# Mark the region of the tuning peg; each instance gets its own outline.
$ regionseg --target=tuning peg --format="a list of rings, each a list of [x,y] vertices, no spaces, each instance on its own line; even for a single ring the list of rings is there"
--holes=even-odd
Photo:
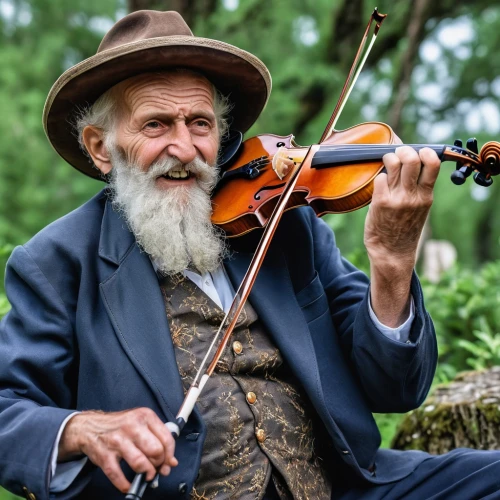
[[[451,177],[452,182],[457,185],[461,185],[465,183],[466,179],[470,176],[473,171],[474,170],[470,167],[466,166],[461,166],[461,167],[452,172]]]
[[[486,187],[488,187],[492,185],[493,181],[493,179],[482,172],[476,172],[473,177],[475,182],[479,185]]]
[[[467,141],[466,145],[467,149],[468,149],[476,154],[478,154],[478,148],[477,139],[475,138],[469,138]]]
[[[451,173],[451,179],[453,183],[457,185],[461,185],[465,183],[466,179],[470,176],[473,171],[473,169],[467,166],[464,166],[461,162],[456,162],[456,170]],[[457,147],[462,148],[463,144],[460,139],[456,139],[453,144]]]

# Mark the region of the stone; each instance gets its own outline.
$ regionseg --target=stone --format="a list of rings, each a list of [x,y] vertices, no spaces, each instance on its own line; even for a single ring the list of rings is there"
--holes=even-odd
[[[405,450],[413,449],[426,451],[435,454],[442,454],[456,448],[464,447],[478,449],[500,449],[500,366],[483,371],[464,372],[450,383],[438,386],[424,404],[418,409],[407,414],[399,426],[392,443],[391,448]]]

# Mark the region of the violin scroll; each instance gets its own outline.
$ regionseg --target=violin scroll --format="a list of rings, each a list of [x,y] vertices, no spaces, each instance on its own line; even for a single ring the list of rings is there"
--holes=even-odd
[[[488,188],[493,182],[492,177],[500,174],[500,142],[490,141],[483,145],[479,153],[476,138],[467,139],[467,150],[469,154],[466,161],[461,157],[456,164],[456,169],[451,175],[451,179],[454,184],[459,185],[463,184],[470,175],[475,171],[473,178],[477,184]],[[455,140],[454,145],[457,149],[462,149],[462,140]]]

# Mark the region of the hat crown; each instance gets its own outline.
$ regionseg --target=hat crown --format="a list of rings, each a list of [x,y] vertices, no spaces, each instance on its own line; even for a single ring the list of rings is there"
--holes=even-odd
[[[97,51],[98,53],[107,50],[129,43],[158,37],[175,36],[193,36],[192,32],[180,14],[174,11],[168,11],[164,12],[148,10],[141,10],[132,13],[124,17],[115,24],[107,33],[104,37]]]

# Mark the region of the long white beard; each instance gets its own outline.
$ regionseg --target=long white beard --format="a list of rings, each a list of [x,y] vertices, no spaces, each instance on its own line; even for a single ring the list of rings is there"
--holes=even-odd
[[[154,181],[181,163],[175,157],[154,164],[145,172],[135,165],[128,164],[116,149],[111,146],[112,169],[110,179],[113,206],[122,214],[140,246],[154,261],[160,272],[166,275],[172,275],[193,267],[201,273],[213,271],[218,267],[226,252],[222,233],[210,223],[212,210],[210,194],[216,183],[218,174],[217,169],[197,158],[184,168],[196,176],[196,183],[184,186],[177,186],[164,190],[158,189]]]

